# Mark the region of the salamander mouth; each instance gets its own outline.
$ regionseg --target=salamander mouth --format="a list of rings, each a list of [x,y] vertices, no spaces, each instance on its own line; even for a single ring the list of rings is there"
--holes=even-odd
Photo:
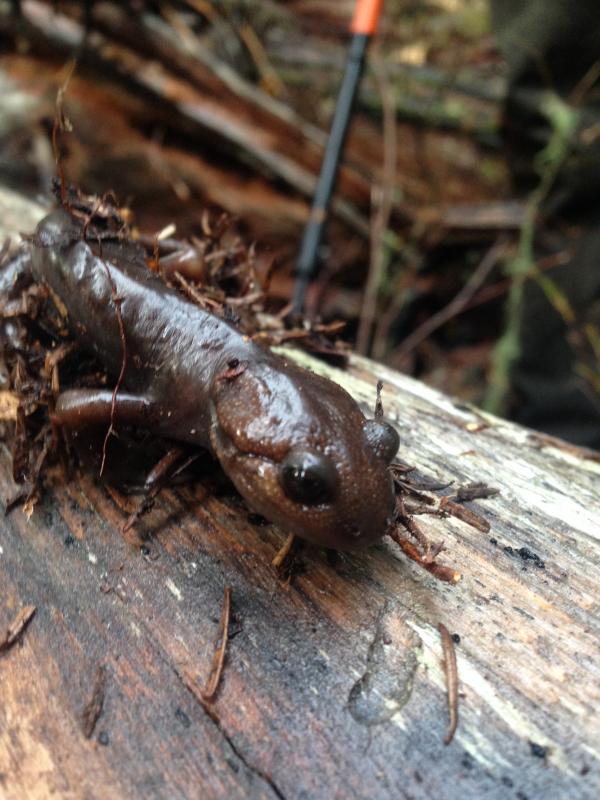
[[[277,462],[269,458],[263,454],[240,448],[226,432],[222,430],[218,424],[214,424],[211,428],[210,433],[210,441],[215,454],[226,470],[229,474],[230,469],[227,465],[244,460],[260,461],[266,465],[277,466]]]

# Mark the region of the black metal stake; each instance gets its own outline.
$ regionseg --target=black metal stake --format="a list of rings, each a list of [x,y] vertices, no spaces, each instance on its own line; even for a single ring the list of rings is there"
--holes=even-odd
[[[351,39],[345,72],[337,100],[333,121],[328,139],[308,221],[305,228],[297,261],[292,313],[297,316],[303,312],[307,287],[315,271],[321,239],[338,170],[341,153],[343,148],[357,90],[363,70],[366,50],[371,35],[356,32]]]

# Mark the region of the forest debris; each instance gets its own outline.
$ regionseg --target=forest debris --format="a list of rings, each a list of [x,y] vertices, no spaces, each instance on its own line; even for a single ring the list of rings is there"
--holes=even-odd
[[[18,483],[26,480],[29,457],[29,449],[26,425],[26,419],[23,407],[20,401],[16,410],[16,418],[14,436],[12,444],[12,456],[13,480]]]
[[[514,200],[503,200],[503,201],[468,204],[457,203],[445,206],[440,209],[431,208],[424,208],[420,213],[424,219],[428,219],[430,223],[435,222],[442,227],[452,231],[466,230],[470,231],[477,230],[518,231],[522,226],[525,214],[525,208],[522,202]]]
[[[181,447],[172,447],[161,458],[150,471],[146,477],[144,489],[144,494],[141,500],[130,514],[122,530],[124,534],[128,533],[136,522],[153,507],[156,497],[173,473],[174,468],[181,462],[184,452]]]
[[[224,664],[228,639],[232,592],[231,587],[226,586],[224,590],[224,598],[222,612],[219,627],[219,632],[216,640],[212,663],[208,678],[204,688],[201,692],[201,698],[204,703],[212,703],[220,685]]]
[[[462,578],[461,574],[452,568],[436,562],[437,556],[444,550],[443,542],[431,543],[407,510],[402,496],[398,493],[396,497],[395,527],[391,527],[387,533],[401,548],[406,555],[441,581],[451,583],[457,583]],[[399,532],[400,526],[408,531],[418,544],[419,548]]]
[[[460,487],[457,491],[454,499],[458,502],[470,501],[476,499],[486,499],[497,496],[501,491],[495,487],[491,487],[482,482],[476,482]]]
[[[399,462],[393,462],[390,467],[396,493],[395,528],[388,531],[388,535],[398,544],[406,555],[440,580],[455,583],[461,579],[461,574],[450,567],[439,564],[436,559],[444,548],[442,543],[431,543],[413,518],[414,514],[429,514],[440,517],[452,516],[485,533],[489,532],[490,524],[485,518],[471,509],[466,508],[458,503],[471,499],[492,497],[498,494],[499,490],[482,483],[469,484],[457,490],[456,494],[439,497],[431,493],[447,486],[430,485],[418,483],[409,476],[415,469]],[[411,542],[398,531],[401,526],[409,533],[416,543]]]
[[[289,534],[286,539],[284,543],[272,560],[271,564],[275,569],[279,569],[282,565],[285,560],[289,555],[292,549],[293,543],[294,545],[295,535],[293,534]]]
[[[382,102],[383,118],[383,156],[381,185],[373,188],[371,194],[371,201],[373,208],[371,223],[369,266],[356,340],[356,352],[367,356],[372,335],[373,323],[377,314],[377,302],[390,256],[384,239],[389,229],[394,206],[398,156],[397,151],[396,111],[395,94],[391,86],[390,77],[384,67],[384,62],[380,60],[374,72]]]
[[[472,527],[485,533],[489,532],[491,526],[489,522],[480,515],[473,511],[455,502],[449,497],[443,497],[440,501],[439,508],[451,515],[465,522]]]
[[[452,740],[456,731],[458,723],[458,676],[456,655],[453,640],[447,628],[440,621],[438,628],[441,638],[444,656],[447,690],[449,721],[449,726],[447,734],[444,740],[444,744],[448,745]]]
[[[465,430],[471,433],[478,433],[484,431],[490,427],[489,423],[478,421],[480,422],[471,421],[473,422],[467,422],[464,426]]]
[[[0,393],[0,420],[15,420],[17,415],[17,411],[19,404],[19,400],[17,394],[14,392],[6,390],[2,390]]]
[[[507,545],[502,548],[506,554],[512,557],[520,557],[524,563],[531,561],[536,568],[540,569],[545,569],[545,562],[535,553],[530,550],[526,547],[514,548],[509,545]]]
[[[415,330],[410,333],[403,341],[399,350],[399,354],[407,354],[428,337],[437,329],[462,312],[496,266],[506,255],[510,246],[509,237],[503,234],[498,237],[496,241],[487,252],[476,269],[458,293],[447,306],[431,316]]]
[[[0,652],[10,649],[18,640],[32,619],[37,610],[35,605],[27,605],[20,610],[14,619],[9,625],[7,629],[4,637],[0,642]]]
[[[106,666],[100,665],[97,669],[91,698],[85,706],[82,713],[82,728],[85,738],[90,739],[93,734],[96,724],[102,712],[104,703],[106,687]]]
[[[417,563],[439,580],[448,583],[458,583],[462,577],[461,573],[448,566],[439,563],[435,560],[427,560],[427,557],[411,542],[405,537],[401,536],[397,530],[393,530],[387,534],[400,546],[402,550],[409,558]]]
[[[66,106],[81,137],[64,154],[66,171],[76,180],[86,173],[101,174],[124,195],[136,196],[147,226],[161,228],[176,217],[179,231],[197,231],[199,204],[227,206],[253,238],[271,244],[290,283],[295,237],[303,223],[326,136],[327,121],[337,70],[343,67],[345,25],[333,33],[319,24],[310,33],[295,22],[308,12],[302,8],[277,11],[297,50],[238,4],[230,20],[218,3],[188,4],[184,13],[163,4],[142,3],[144,14],[135,18],[119,2],[86,4],[90,15],[79,13],[77,4],[24,3],[19,21],[9,13],[2,22],[8,46],[6,73],[27,99],[33,101],[27,80],[18,80],[38,64],[51,65],[80,45],[87,57],[79,61],[69,89],[75,102]],[[495,232],[519,227],[519,209],[506,201],[492,204],[481,202],[501,196],[500,155],[485,149],[485,165],[477,157],[480,148],[472,142],[474,120],[486,105],[486,119],[498,121],[501,91],[488,74],[477,85],[477,101],[472,92],[477,67],[466,82],[435,66],[439,51],[428,49],[424,71],[408,68],[383,54],[395,53],[405,34],[391,26],[380,57],[372,53],[375,69],[366,77],[347,154],[340,172],[340,188],[334,207],[327,262],[316,287],[321,306],[349,318],[351,333],[360,313],[362,266],[367,261],[368,207],[380,210],[374,225],[380,233],[380,257],[389,254],[385,280],[377,293],[376,324],[389,298],[403,296],[395,276],[407,253],[415,253],[419,274],[449,233],[488,242]],[[31,123],[12,135],[42,142],[55,69],[37,70]],[[446,108],[446,92],[460,96],[460,112],[449,115],[470,133],[460,137],[435,129],[441,120],[429,106]],[[403,120],[395,124],[389,107],[391,99],[411,107],[410,118],[426,109],[424,130]],[[289,93],[278,103],[259,88],[274,79],[267,65],[275,65]],[[380,357],[395,348],[398,314],[392,308]],[[391,165],[397,137],[404,145],[398,149],[397,179],[380,164],[382,151]],[[387,91],[377,93],[378,57],[385,64]],[[284,303],[292,295],[277,273],[277,298]],[[365,107],[385,112],[384,139],[382,146],[380,116],[360,113]],[[223,23],[235,44],[237,55],[222,45]],[[440,272],[434,267],[432,285],[437,309]],[[332,12],[317,2],[316,18],[330,19]],[[81,119],[95,119],[98,125],[79,125]],[[393,210],[387,226],[381,211]],[[459,279],[447,282],[454,295]],[[108,76],[99,89],[97,74]],[[346,293],[353,297],[354,309],[347,305]]]
[[[24,505],[32,488],[30,484],[26,482],[22,485],[10,496],[4,501],[4,513],[6,517],[14,508]]]

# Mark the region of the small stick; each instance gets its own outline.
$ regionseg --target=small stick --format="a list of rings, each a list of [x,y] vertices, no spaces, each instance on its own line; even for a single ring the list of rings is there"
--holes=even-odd
[[[26,628],[36,612],[36,606],[32,605],[27,605],[20,610],[14,620],[9,624],[4,637],[0,642],[0,652],[7,650],[17,642],[23,632]]]
[[[93,734],[97,721],[101,715],[104,703],[106,682],[106,669],[104,665],[100,665],[97,669],[92,695],[82,712],[82,727],[84,735],[89,740]]]
[[[384,415],[383,407],[382,402],[381,395],[383,387],[383,382],[378,379],[376,387],[376,400],[374,412],[374,419],[383,419]]]
[[[279,569],[291,551],[295,538],[295,534],[289,534],[286,539],[284,543],[272,560],[271,564],[275,569]]]
[[[422,559],[423,563],[429,563],[433,560],[431,554],[431,543],[417,524],[407,512],[405,506],[402,496],[396,496],[396,512],[400,522],[419,544],[422,550]]]
[[[478,530],[484,533],[488,533],[491,527],[488,521],[472,510],[460,505],[452,500],[448,497],[442,497],[438,508],[457,518]]]
[[[179,271],[175,271],[172,276],[182,290],[188,297],[192,301],[196,303],[200,308],[207,309],[218,313],[222,312],[223,304],[210,297],[202,295],[195,286],[189,283]]]
[[[403,551],[409,558],[417,563],[439,580],[450,583],[458,583],[462,577],[461,573],[450,567],[440,564],[434,560],[429,562],[425,561],[423,555],[414,544],[401,535],[396,531],[392,531],[387,534],[400,546]]]
[[[77,64],[76,60],[72,60],[67,67],[65,80],[59,88],[57,93],[55,115],[52,132],[52,148],[59,179],[60,195],[61,207],[69,210],[65,177],[63,164],[60,151],[59,133],[72,132],[72,125],[64,111],[64,99],[68,86]]]
[[[224,664],[228,638],[232,591],[230,587],[225,587],[223,606],[219,627],[219,631],[209,675],[205,688],[201,692],[202,700],[206,703],[211,703],[219,687]]]
[[[174,447],[169,450],[155,465],[148,474],[145,481],[144,495],[135,509],[129,516],[125,524],[122,529],[123,533],[128,533],[137,521],[147,512],[153,507],[156,497],[165,485],[168,479],[172,476],[171,472],[181,460],[184,452],[180,447]],[[195,459],[195,455],[193,458],[187,460],[185,466]]]
[[[484,483],[478,482],[459,487],[456,493],[456,501],[461,502],[477,499],[484,499],[496,496],[501,493],[499,489],[491,487]]]
[[[448,745],[452,740],[456,731],[458,723],[458,678],[456,654],[452,638],[447,628],[442,623],[438,623],[438,628],[441,638],[444,656],[446,678],[449,719],[449,726],[447,734],[444,740],[444,744]]]
[[[447,306],[431,316],[420,326],[404,339],[399,349],[399,353],[403,356],[408,354],[440,327],[469,308],[469,303],[496,265],[507,253],[509,246],[509,240],[506,234],[502,234],[487,252],[480,263],[459,292],[450,302]]]
[[[4,506],[4,515],[7,516],[12,510],[18,506],[23,505],[33,489],[29,482],[27,482],[17,489],[15,493],[6,500]]]

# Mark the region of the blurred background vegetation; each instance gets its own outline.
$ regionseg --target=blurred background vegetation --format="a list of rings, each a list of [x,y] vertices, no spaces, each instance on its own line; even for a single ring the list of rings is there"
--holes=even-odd
[[[74,131],[63,142],[63,164],[68,179],[86,191],[101,194],[110,189],[133,210],[140,231],[155,231],[173,222],[181,238],[199,231],[204,209],[228,211],[241,234],[277,265],[270,289],[272,308],[283,308],[291,297],[295,258],[344,64],[353,0],[223,0],[169,0],[153,2],[0,2],[0,183],[34,197],[48,196],[55,169],[51,140],[57,93],[72,57],[78,61],[64,103]],[[512,187],[502,128],[508,72],[492,30],[487,0],[388,0],[361,89],[342,167],[319,276],[309,294],[309,313],[347,322],[343,335],[360,351],[462,399],[502,413],[511,413],[510,367],[518,356],[524,286],[536,281],[565,323],[565,337],[576,356],[573,371],[590,396],[600,403],[600,335],[594,321],[583,320],[551,276],[568,258],[566,245],[539,259],[535,247],[539,210],[570,150],[577,120],[557,94],[544,111],[552,132],[535,168],[539,179],[526,194],[517,195]]]

